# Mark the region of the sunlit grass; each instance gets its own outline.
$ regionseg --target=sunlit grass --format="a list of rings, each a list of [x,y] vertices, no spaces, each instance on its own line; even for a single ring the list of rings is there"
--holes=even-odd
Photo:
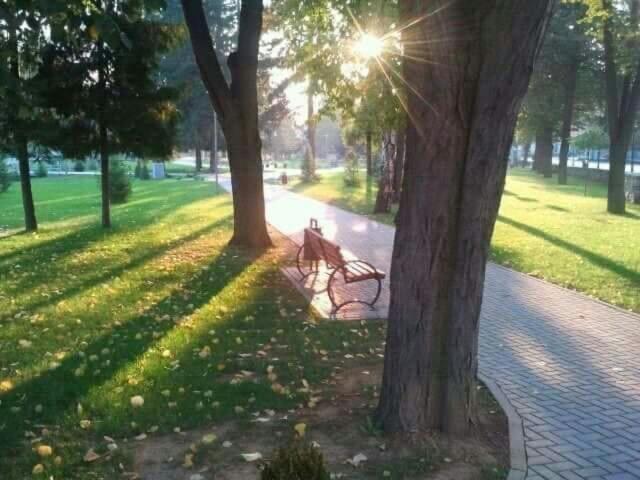
[[[491,257],[496,262],[570,288],[578,290],[610,303],[635,311],[640,313],[640,207],[629,205],[626,217],[606,214],[606,185],[589,182],[586,188],[583,180],[571,177],[569,186],[558,186],[556,178],[546,180],[525,170],[512,170],[509,174],[493,239]],[[325,175],[318,184],[292,184],[294,190],[345,209],[369,216],[384,223],[393,224],[394,214],[372,215],[377,185],[363,182],[361,187],[353,189],[344,186],[342,173]]]
[[[285,410],[304,402],[309,393],[304,391],[303,380],[315,385],[326,378],[345,348],[351,354],[372,355],[370,349],[381,344],[381,330],[363,325],[316,324],[303,299],[296,294],[279,272],[284,253],[280,248],[261,254],[246,253],[227,246],[232,227],[230,196],[216,191],[212,183],[189,181],[136,182],[130,203],[113,208],[114,229],[107,233],[98,226],[99,200],[94,178],[51,179],[33,181],[41,229],[37,235],[15,233],[0,239],[0,471],[2,480],[29,477],[34,464],[43,463],[47,478],[115,478],[121,474],[117,463],[127,464],[126,456],[111,456],[111,460],[89,463],[81,460],[90,447],[100,454],[107,453],[104,435],[114,438],[123,447],[122,439],[177,431],[230,419],[248,419],[263,409]],[[16,230],[21,223],[18,190],[0,197],[0,224]],[[31,445],[51,445],[55,455],[40,460]],[[140,395],[144,405],[133,408],[131,398]]]

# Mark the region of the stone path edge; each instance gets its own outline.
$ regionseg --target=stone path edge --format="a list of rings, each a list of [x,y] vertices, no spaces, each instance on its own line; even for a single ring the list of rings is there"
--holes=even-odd
[[[487,387],[501,407],[507,417],[508,421],[510,460],[509,474],[506,480],[525,480],[527,472],[527,462],[524,435],[524,428],[522,419],[508,399],[497,382],[479,372],[478,375],[479,380]]]

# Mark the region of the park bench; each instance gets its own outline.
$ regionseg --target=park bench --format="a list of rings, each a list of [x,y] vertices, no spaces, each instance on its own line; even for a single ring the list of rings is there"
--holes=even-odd
[[[332,305],[332,315],[336,314],[340,309],[349,304],[358,303],[366,305],[373,309],[380,295],[382,287],[382,281],[385,277],[385,273],[377,269],[368,262],[358,259],[345,259],[341,251],[341,247],[323,237],[322,233],[315,219],[311,219],[309,227],[304,229],[304,242],[298,251],[296,259],[298,272],[302,275],[301,281],[305,280],[308,276],[319,273],[319,264],[322,260],[327,268],[326,272],[329,276],[326,289],[327,293]],[[342,276],[345,284],[352,284],[371,280],[377,282],[376,294],[371,302],[364,301],[356,298],[337,304],[334,287],[338,274]],[[309,262],[309,271],[305,273],[304,268],[304,262]]]

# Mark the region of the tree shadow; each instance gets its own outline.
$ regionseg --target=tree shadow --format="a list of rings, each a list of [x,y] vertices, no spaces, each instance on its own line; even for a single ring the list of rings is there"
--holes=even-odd
[[[37,418],[38,424],[58,424],[67,412],[93,388],[112,378],[116,372],[143,354],[146,350],[176,327],[173,321],[158,322],[158,318],[187,317],[206,304],[259,258],[260,253],[248,253],[226,245],[216,257],[195,272],[184,282],[176,286],[171,293],[145,311],[107,330],[84,349],[82,355],[77,353],[64,359],[57,368],[47,370],[10,391],[0,395],[0,444],[7,449],[3,453],[11,455],[11,449],[17,449],[20,441],[24,439],[24,431],[35,427],[32,421],[33,413],[27,408],[40,404],[47,406]],[[102,357],[106,348],[109,352],[109,363],[101,362],[96,369],[81,376],[77,375],[78,369],[86,368],[88,359]],[[197,293],[185,298],[184,291],[191,291]]]
[[[545,232],[537,228],[522,223],[499,214],[498,221],[506,224],[537,237],[545,240],[554,245],[579,255],[593,264],[608,270],[624,278],[640,288],[640,272],[631,269],[612,260],[611,259],[590,251],[572,243]]]
[[[161,207],[149,208],[142,211],[125,206],[121,207],[123,213],[116,220],[114,226],[107,231],[97,223],[99,219],[95,216],[95,222],[81,227],[74,226],[67,233],[42,242],[37,242],[29,246],[24,246],[0,255],[0,262],[17,261],[27,264],[44,260],[55,256],[58,260],[66,256],[77,252],[93,242],[124,232],[132,233],[141,230],[175,212],[176,203],[182,207],[195,202],[203,200],[203,198],[193,196],[186,193],[180,196],[180,202],[168,203]],[[55,226],[47,226],[40,230],[45,232],[55,229]],[[135,226],[131,226],[130,221],[135,220]]]
[[[546,204],[545,207],[552,210],[565,213],[570,212],[570,210],[566,208],[553,205]]]
[[[515,198],[520,201],[525,202],[537,203],[540,202],[536,199],[531,197],[527,197],[516,194],[506,189],[505,189],[503,194],[509,196],[511,196]]]
[[[79,277],[71,284],[65,284],[65,288],[57,291],[55,295],[52,295],[45,299],[29,303],[21,303],[15,307],[21,310],[33,311],[67,299],[90,289],[110,279],[118,277],[125,272],[135,269],[168,251],[182,244],[193,241],[225,224],[231,224],[231,220],[228,216],[224,218],[197,230],[186,236],[180,237],[155,248],[146,250],[129,261],[112,268],[102,271],[99,275],[89,278],[83,276]],[[12,290],[6,293],[19,292],[26,287],[33,288],[34,284],[31,277],[12,285]],[[61,272],[55,271],[50,276],[57,277]],[[8,318],[12,317],[12,312],[5,312]],[[48,281],[43,278],[42,283]]]

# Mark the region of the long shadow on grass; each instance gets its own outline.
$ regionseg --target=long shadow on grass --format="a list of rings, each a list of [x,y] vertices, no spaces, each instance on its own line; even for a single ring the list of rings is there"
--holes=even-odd
[[[9,263],[20,263],[23,271],[30,271],[31,265],[44,264],[52,261],[52,256],[58,262],[65,257],[76,253],[94,242],[100,241],[121,233],[133,233],[138,232],[152,224],[175,212],[175,203],[162,208],[148,209],[143,214],[139,214],[135,217],[136,225],[131,227],[130,223],[132,211],[118,219],[118,223],[111,230],[106,230],[96,223],[79,228],[75,228],[63,235],[0,255],[0,264],[4,263],[7,270]],[[32,278],[28,279],[30,288],[34,287],[37,280],[44,284],[47,276],[40,276],[36,279]],[[184,202],[176,203],[182,207],[189,203],[204,200],[200,198],[193,198],[190,202],[187,196]]]
[[[48,261],[52,254],[60,255],[74,253],[94,241],[103,239],[126,230],[132,231],[141,229],[175,212],[176,207],[183,207],[188,204],[203,200],[209,197],[195,195],[192,191],[184,189],[172,194],[173,189],[168,189],[165,196],[159,197],[160,191],[147,191],[143,194],[133,198],[132,202],[159,199],[165,200],[172,197],[178,197],[174,201],[155,208],[134,208],[139,206],[134,203],[130,205],[124,205],[114,208],[114,226],[109,230],[105,230],[97,223],[99,219],[97,210],[91,209],[55,219],[55,221],[67,220],[90,214],[95,213],[95,222],[79,228],[75,227],[68,233],[43,242],[35,243],[27,247],[16,249],[0,255],[0,262],[5,262],[17,258],[22,262],[30,262],[38,257],[45,257]],[[39,219],[45,221],[44,231],[55,229],[55,225],[51,226],[46,225],[53,219],[48,217]],[[137,225],[133,228],[127,223],[134,219]],[[1,241],[9,237],[0,237]]]
[[[228,216],[215,222],[193,232],[183,237],[180,237],[155,248],[145,250],[142,254],[135,256],[132,260],[109,269],[92,278],[81,277],[77,278],[75,282],[70,285],[68,284],[56,294],[40,300],[29,303],[19,303],[19,310],[33,311],[61,301],[67,299],[90,289],[104,282],[117,277],[126,272],[137,268],[168,251],[182,244],[193,241],[206,234],[215,230],[225,224],[230,224],[231,220]],[[18,292],[27,286],[20,283],[20,282],[11,289]],[[7,318],[11,318],[13,312],[7,312]],[[30,284],[30,278],[25,282]]]
[[[119,370],[142,355],[151,346],[176,327],[173,321],[156,321],[166,315],[185,317],[199,309],[217,295],[259,257],[259,253],[249,254],[227,246],[208,264],[208,268],[198,270],[188,280],[177,286],[172,293],[143,313],[103,333],[84,350],[84,355],[75,354],[62,361],[58,368],[49,370],[0,396],[0,443],[4,448],[2,454],[12,456],[12,449],[17,450],[19,442],[24,439],[24,432],[35,428],[32,408],[40,403],[45,409],[36,419],[37,425],[56,425],[62,422],[66,412],[71,409],[94,387],[102,384],[113,376]],[[109,364],[104,361],[104,349],[109,349]],[[75,372],[83,368],[87,369],[83,376],[77,376]],[[197,292],[185,299],[184,291]],[[91,362],[91,357],[101,360]]]
[[[628,268],[608,258],[585,249],[579,246],[550,234],[539,229],[500,215],[497,220],[506,224],[535,236],[545,240],[552,244],[579,255],[593,264],[606,269],[628,280],[634,284],[640,285],[640,272]]]

